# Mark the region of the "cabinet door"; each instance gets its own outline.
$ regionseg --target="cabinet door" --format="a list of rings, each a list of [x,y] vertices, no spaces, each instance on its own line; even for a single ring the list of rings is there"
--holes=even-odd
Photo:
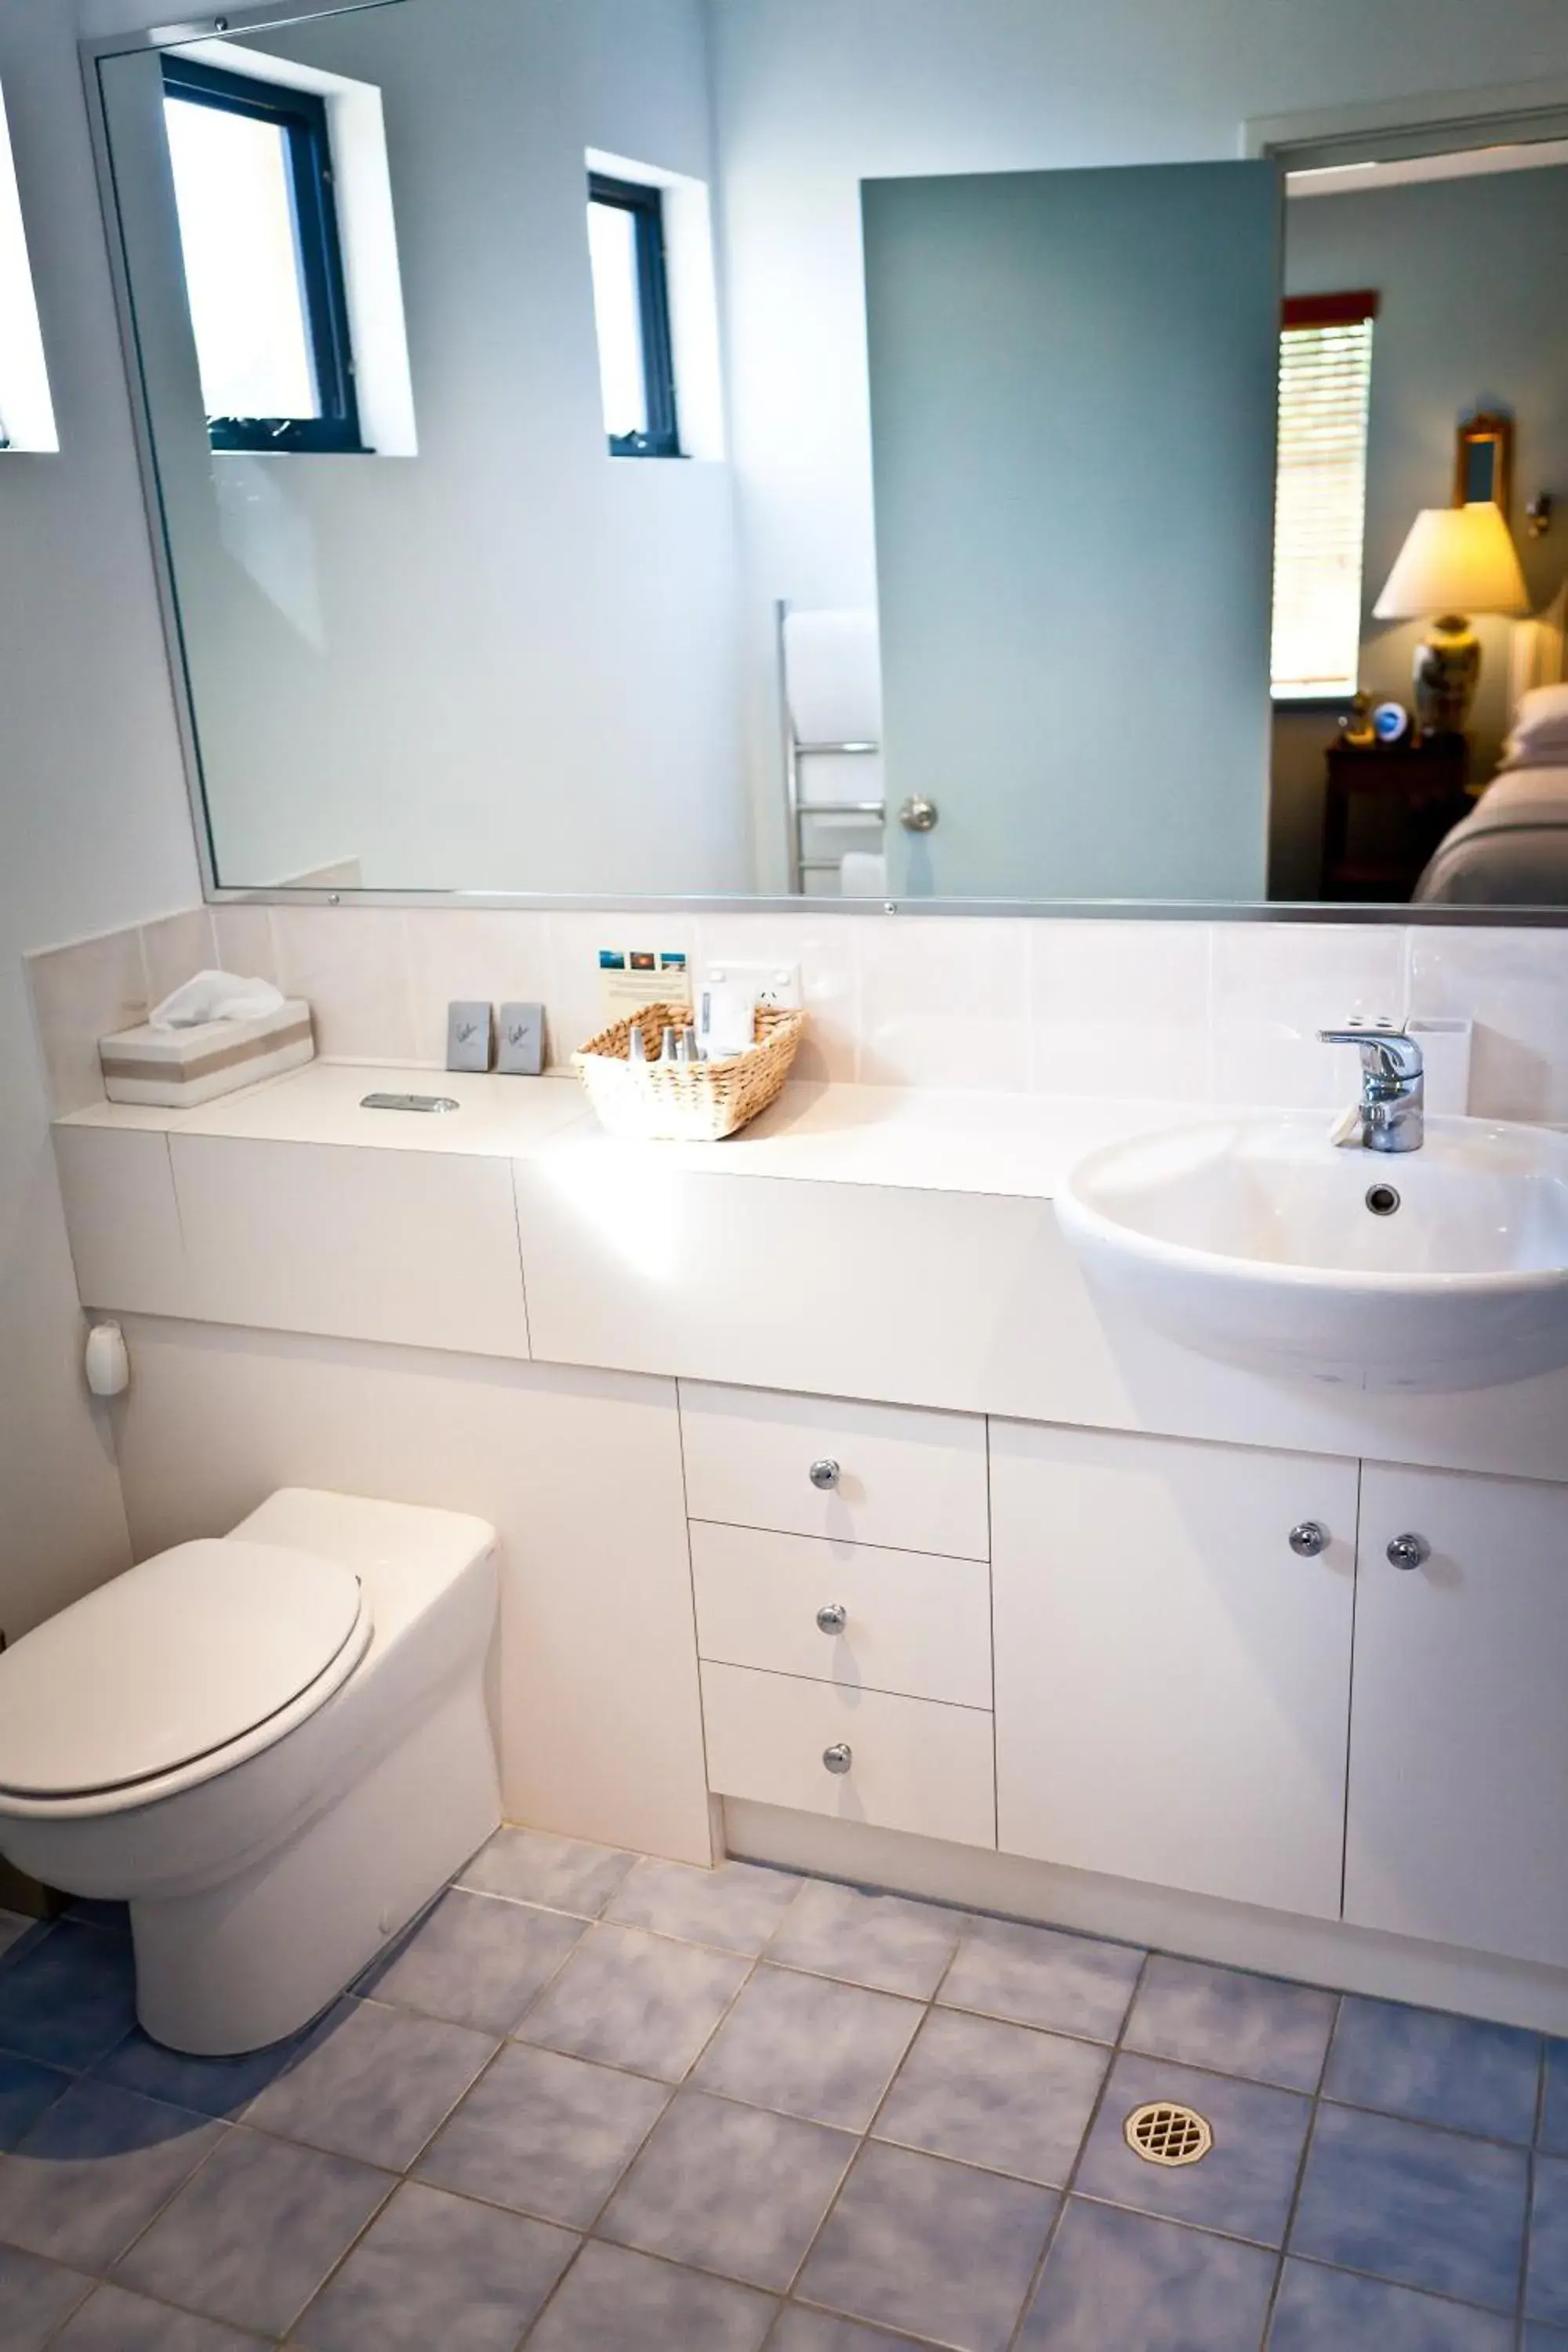
[[[1363,1475],[1344,1916],[1363,1925],[1562,1967],[1568,1961],[1568,1486],[1369,1465]],[[1386,1547],[1405,1536],[1420,1537],[1429,1557],[1409,1569],[1392,1564]]]
[[[1358,1468],[1348,1461],[1126,1434],[996,1422],[992,1424],[993,1563],[999,1845],[1007,1853],[1325,1917],[1340,1914]],[[1293,1527],[1319,1521],[1328,1539],[1317,1556],[1300,1557],[1289,1542]]]

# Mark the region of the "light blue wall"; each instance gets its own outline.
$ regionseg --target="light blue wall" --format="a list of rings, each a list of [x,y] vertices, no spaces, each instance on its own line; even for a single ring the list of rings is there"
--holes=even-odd
[[[1257,898],[1264,888],[1268,649],[1279,270],[1279,193],[1272,164],[1223,163],[868,181],[864,213],[874,481],[889,797],[923,793],[940,806],[938,830],[916,839],[891,826],[895,889],[1056,898]]]

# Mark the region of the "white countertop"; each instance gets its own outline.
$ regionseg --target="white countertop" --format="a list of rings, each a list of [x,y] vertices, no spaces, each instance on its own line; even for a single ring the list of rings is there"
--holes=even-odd
[[[1048,1199],[1066,1169],[1094,1145],[1127,1135],[1225,1116],[1218,1107],[1149,1099],[1116,1100],[853,1085],[790,1085],[771,1108],[741,1133],[718,1144],[634,1143],[611,1139],[597,1126],[574,1077],[522,1078],[318,1060],[300,1069],[184,1111],[101,1101],[67,1117],[62,1126],[549,1160],[563,1182],[580,1160],[584,1176],[603,1176],[613,1160],[629,1173],[637,1167]],[[461,1107],[445,1115],[366,1110],[361,1097],[372,1091],[448,1095]]]

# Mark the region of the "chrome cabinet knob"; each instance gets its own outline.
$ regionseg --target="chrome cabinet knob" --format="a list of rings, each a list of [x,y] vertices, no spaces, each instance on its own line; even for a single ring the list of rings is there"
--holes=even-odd
[[[1418,1533],[1404,1533],[1391,1539],[1386,1548],[1386,1556],[1393,1566],[1401,1570],[1413,1570],[1424,1565],[1430,1558],[1430,1544]]]
[[[820,1490],[830,1490],[837,1486],[840,1475],[840,1466],[837,1461],[828,1457],[824,1457],[812,1462],[807,1474],[813,1486]]]
[[[836,1636],[843,1633],[847,1624],[847,1609],[843,1604],[836,1602],[823,1605],[816,1612],[816,1622],[820,1631],[826,1635]]]
[[[936,804],[923,796],[910,795],[899,810],[899,821],[906,830],[917,833],[927,833],[935,828],[938,822],[939,813]]]
[[[822,1760],[828,1773],[842,1776],[849,1771],[852,1760],[852,1752],[848,1744],[841,1742],[828,1746],[824,1751]]]
[[[1327,1549],[1330,1541],[1329,1532],[1322,1524],[1314,1520],[1304,1520],[1291,1528],[1288,1538],[1290,1549],[1300,1558],[1310,1559],[1318,1557]]]

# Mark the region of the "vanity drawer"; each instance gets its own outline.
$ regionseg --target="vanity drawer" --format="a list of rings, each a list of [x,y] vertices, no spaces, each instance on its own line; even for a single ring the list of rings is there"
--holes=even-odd
[[[710,1663],[701,1668],[710,1786],[713,1792],[972,1845],[995,1846],[993,1717],[987,1712]],[[834,1773],[824,1762],[825,1752],[841,1745],[849,1750],[848,1769]]]
[[[985,1426],[983,1418],[900,1407],[682,1382],[679,1389],[689,1510],[696,1519],[984,1560],[989,1552]]]
[[[989,1568],[983,1562],[693,1521],[690,1533],[700,1653],[707,1660],[981,1708],[992,1706]],[[846,1613],[842,1633],[818,1623],[818,1611],[838,1608]]]

